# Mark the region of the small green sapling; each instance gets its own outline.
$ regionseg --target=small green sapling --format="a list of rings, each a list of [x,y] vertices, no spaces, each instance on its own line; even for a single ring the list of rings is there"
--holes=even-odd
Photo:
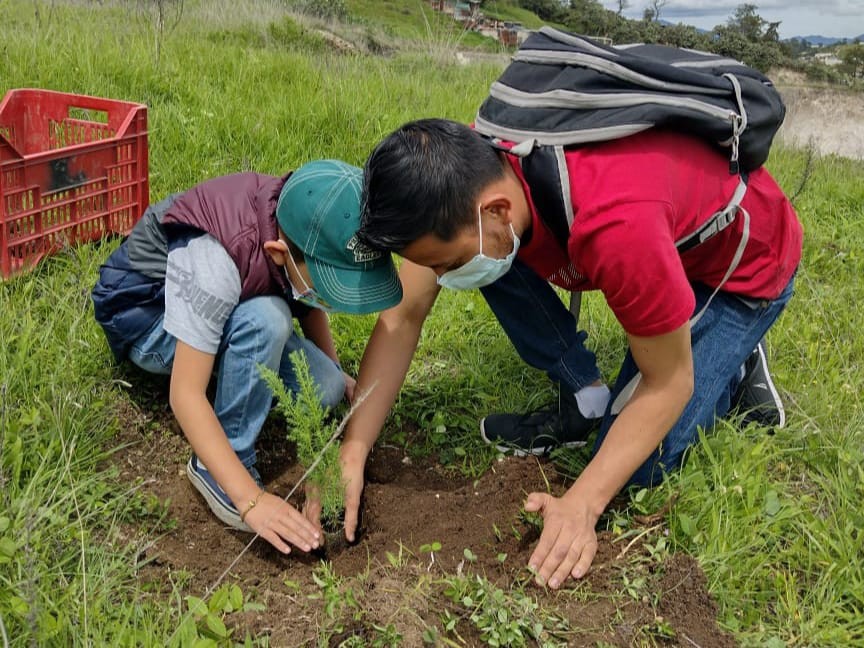
[[[322,523],[325,529],[334,531],[340,527],[344,508],[344,487],[339,458],[339,443],[328,443],[337,431],[338,421],[328,415],[330,410],[322,406],[317,386],[312,377],[305,357],[299,352],[293,352],[290,357],[300,388],[295,395],[289,392],[277,373],[264,366],[259,367],[262,377],[273,392],[276,399],[276,409],[287,423],[287,438],[296,444],[298,461],[305,470],[309,469],[321,455],[320,459],[309,475],[308,482],[316,491],[322,505]]]

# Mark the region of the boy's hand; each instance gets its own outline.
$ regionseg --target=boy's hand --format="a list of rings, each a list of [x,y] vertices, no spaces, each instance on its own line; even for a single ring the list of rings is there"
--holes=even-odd
[[[318,489],[308,481],[304,486],[305,496],[302,512],[305,518],[320,530],[321,526],[320,520],[322,511],[322,507]]]
[[[356,380],[352,376],[347,373],[343,371],[343,376],[345,383],[345,396],[349,403],[349,404],[353,403],[355,394],[356,386]]]
[[[270,493],[265,493],[254,507],[249,510],[245,517],[245,523],[282,553],[291,553],[289,542],[302,551],[307,552],[317,548],[320,544],[320,532],[306,517],[289,504],[277,496]]]
[[[364,471],[368,450],[361,443],[343,442],[340,448],[340,459],[343,480],[345,484],[345,523],[344,527],[346,539],[350,542],[354,542],[359,516],[359,508],[364,485]]]
[[[534,492],[529,494],[524,506],[527,511],[540,513],[544,520],[543,530],[538,544],[529,560],[529,567],[535,572],[537,584],[555,589],[561,586],[569,576],[580,578],[586,574],[597,552],[597,538],[595,528],[598,519],[581,498],[575,498],[566,493],[561,499],[545,493]]]

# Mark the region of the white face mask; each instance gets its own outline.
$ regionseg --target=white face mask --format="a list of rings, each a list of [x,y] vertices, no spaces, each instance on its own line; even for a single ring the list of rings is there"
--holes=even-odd
[[[482,205],[478,205],[478,216],[480,243],[479,253],[466,263],[439,276],[436,282],[441,286],[453,289],[466,289],[479,288],[491,284],[508,272],[518,251],[520,243],[511,222],[510,227],[513,238],[513,249],[505,258],[501,259],[485,256],[482,249],[483,242],[482,221]]]
[[[286,280],[291,288],[293,299],[307,306],[321,310],[328,313],[332,313],[336,310],[328,304],[315,290],[307,285],[288,247],[286,250],[297,275],[305,289],[302,293],[298,292],[292,283],[287,269],[283,266]]]

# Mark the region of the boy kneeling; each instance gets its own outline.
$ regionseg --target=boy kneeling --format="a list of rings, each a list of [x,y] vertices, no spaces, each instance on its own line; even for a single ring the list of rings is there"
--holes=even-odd
[[[216,178],[150,206],[132,232],[100,269],[100,278],[92,292],[96,316],[118,361],[127,359],[148,372],[170,375],[170,405],[194,452],[187,465],[188,476],[220,521],[236,529],[257,533],[286,554],[290,543],[306,552],[319,546],[319,530],[298,511],[277,496],[266,492],[256,467],[255,443],[271,407],[272,394],[259,375],[259,363],[278,371],[290,392],[299,388],[289,356],[294,351],[303,352],[325,407],[335,406],[344,396],[353,397],[354,379],[341,371],[326,312],[363,314],[389,308],[401,300],[401,287],[390,256],[364,248],[357,240],[362,170],[333,159],[312,162],[283,178],[247,172]],[[218,374],[214,404],[207,400],[206,389],[215,367]],[[298,318],[303,336],[294,331],[293,318]]]

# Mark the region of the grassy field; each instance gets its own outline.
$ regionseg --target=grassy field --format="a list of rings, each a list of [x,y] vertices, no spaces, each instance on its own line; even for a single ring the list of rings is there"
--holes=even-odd
[[[666,518],[672,548],[697,556],[720,607],[720,623],[744,645],[864,645],[864,569],[861,559],[864,489],[864,315],[859,305],[864,301],[864,164],[830,156],[809,161],[806,152],[776,148],[768,166],[794,199],[807,233],[795,299],[769,337],[774,373],[787,401],[789,427],[773,437],[754,427],[742,431],[723,424],[693,452],[684,470],[655,491],[634,494],[629,513],[611,524],[627,524],[628,514],[655,511],[676,493],[678,502]],[[418,48],[381,57],[364,53],[363,26],[377,23],[371,2],[348,1],[356,21],[345,33],[358,39],[358,51],[338,54],[324,36],[287,15],[280,4],[242,0],[234,4],[187,2],[177,28],[159,33],[153,16],[134,4],[6,0],[0,25],[0,89],[39,87],[143,102],[149,106],[151,197],[155,199],[215,175],[247,169],[276,174],[318,157],[337,157],[359,165],[380,138],[404,121],[428,115],[470,120],[499,66],[449,64],[438,55],[453,43],[450,33],[425,29],[418,2],[387,3],[388,29],[402,37],[417,33]],[[172,582],[159,591],[143,590],[136,579],[141,560],[121,532],[128,523],[155,533],[165,525],[166,505],[138,495],[138,485],[119,483],[111,459],[124,389],[93,316],[88,294],[99,265],[116,241],[67,251],[31,274],[0,284],[0,640],[4,646],[135,645],[232,645],[217,638],[222,611],[246,606],[241,592],[225,590],[221,600],[208,602],[214,622],[208,635],[191,623]],[[388,429],[397,443],[400,424],[409,422],[421,431],[447,424],[448,437],[431,435],[414,451],[432,453],[465,474],[480,475],[494,459],[475,434],[477,416],[493,410],[527,408],[545,402],[552,392],[543,378],[519,363],[478,293],[444,293],[424,331],[422,344]],[[599,296],[588,295],[582,316],[606,378],[612,378],[625,341]],[[334,317],[337,342],[346,365],[355,369],[374,319]],[[561,453],[557,461],[575,471],[584,456]],[[414,26],[406,28],[398,16],[411,14]]]

